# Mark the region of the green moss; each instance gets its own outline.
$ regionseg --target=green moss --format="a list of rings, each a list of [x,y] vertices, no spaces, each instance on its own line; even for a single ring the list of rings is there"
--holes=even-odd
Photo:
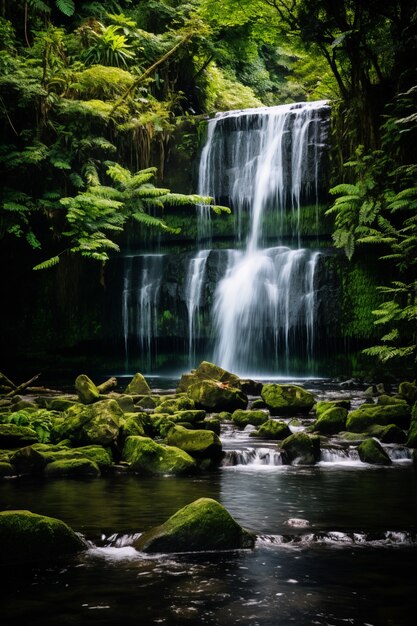
[[[100,476],[100,470],[96,463],[90,459],[84,458],[75,458],[73,459],[66,459],[54,461],[46,466],[44,471],[44,475],[49,478],[96,478]]]
[[[168,446],[159,444],[149,438],[133,436],[126,439],[122,454],[122,460],[126,461],[132,470],[138,473],[146,475],[184,474],[194,471],[196,467],[195,462],[191,456],[184,451],[176,447]]]
[[[231,418],[235,425],[241,428],[245,428],[249,424],[256,426],[260,426],[270,418],[267,412],[263,410],[242,410],[240,409],[233,412]]]
[[[410,426],[408,434],[407,445],[408,446],[413,448],[417,448],[417,401],[413,406]]]
[[[375,439],[369,438],[363,441],[357,448],[360,459],[362,462],[367,463],[379,465],[391,465],[391,460],[381,446]]]
[[[314,430],[324,435],[332,435],[344,430],[346,426],[346,419],[349,411],[345,408],[340,406],[332,406],[322,413],[320,415],[313,426]]]
[[[256,432],[251,433],[251,437],[252,436],[276,440],[281,440],[291,436],[291,431],[286,423],[281,421],[270,419],[263,423],[260,427]]]
[[[298,465],[311,465],[317,462],[320,456],[320,437],[310,436],[303,432],[298,432],[284,439],[281,444],[281,448],[285,454],[284,458],[288,463]]]
[[[217,434],[209,430],[191,430],[177,424],[174,428],[170,429],[165,439],[169,445],[175,446],[185,451],[193,457],[199,457],[220,458],[222,451],[222,444]]]
[[[361,407],[349,413],[346,423],[346,427],[348,431],[361,433],[366,432],[368,428],[376,424],[381,425],[395,424],[400,427],[408,428],[410,423],[411,409],[407,404],[384,405],[364,404]]]
[[[23,510],[0,512],[0,542],[2,547],[0,557],[0,563],[11,563],[30,562],[37,563],[49,560],[56,560],[61,556],[77,553],[87,548],[86,544],[70,527],[60,520],[36,514]]]
[[[295,385],[282,385],[271,383],[263,385],[261,395],[272,415],[294,415],[298,413],[308,413],[313,406],[315,402],[313,394],[299,386]]]
[[[255,536],[244,529],[236,522],[224,507],[214,500],[207,498],[201,498],[181,509],[160,526],[147,531],[134,543],[134,547],[138,550],[146,552],[172,552],[226,550],[245,548],[250,548],[254,546]]]

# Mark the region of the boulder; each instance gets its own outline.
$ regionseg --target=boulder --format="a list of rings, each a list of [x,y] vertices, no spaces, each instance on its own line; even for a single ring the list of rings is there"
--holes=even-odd
[[[2,547],[0,553],[0,563],[7,564],[30,563],[37,564],[43,561],[55,560],[60,557],[78,553],[88,547],[85,541],[78,536],[70,527],[61,520],[36,514],[26,510],[0,511],[0,543]]]
[[[406,400],[403,398],[399,396],[391,396],[384,394],[377,398],[377,405],[385,405],[383,406],[398,404],[407,404]]]
[[[125,393],[129,395],[143,395],[143,396],[151,394],[151,390],[144,376],[139,373],[135,373],[132,379],[125,389]]]
[[[262,409],[266,409],[266,405],[264,401],[260,398],[259,398],[255,400],[250,404],[250,409],[253,410]]]
[[[96,402],[100,397],[99,391],[96,386],[87,375],[83,374],[77,377],[75,381],[75,389],[80,402],[87,405]]]
[[[21,426],[11,423],[4,424],[0,424],[0,448],[14,448],[31,444],[39,440],[36,431],[27,426]]]
[[[166,400],[161,402],[155,409],[155,413],[165,413],[172,414],[176,413],[180,411],[190,410],[194,409],[194,402],[187,396],[178,396],[178,397]]]
[[[254,548],[255,536],[240,526],[223,506],[213,499],[207,498],[200,498],[181,509],[160,526],[151,529],[143,533],[133,544],[137,550],[149,553],[164,553],[198,551],[230,550]]]
[[[317,462],[320,457],[320,439],[316,436],[310,436],[303,432],[299,432],[294,434],[293,434],[282,441],[281,448],[284,453],[284,458],[287,463],[297,465],[311,465]]]
[[[263,383],[258,381],[255,381],[251,379],[240,379],[238,386],[246,395],[254,396],[258,396],[261,394]]]
[[[375,437],[383,443],[389,444],[391,443],[402,444],[406,443],[407,437],[404,431],[394,424],[390,424],[386,426],[375,426],[369,428],[369,434]]]
[[[168,445],[177,447],[185,451],[193,457],[200,458],[209,458],[215,460],[220,459],[222,452],[222,444],[217,434],[210,430],[191,430],[179,425],[176,425],[168,431],[166,438]]]
[[[123,412],[115,400],[100,400],[91,406],[77,405],[70,408],[65,414],[65,420],[55,426],[51,433],[52,441],[57,442],[68,438],[74,446],[95,444],[106,446],[110,445],[117,440],[119,433],[119,429],[123,422],[124,416]]]
[[[317,418],[318,418],[325,412],[329,409],[336,407],[341,407],[345,409],[350,410],[351,404],[349,399],[338,399],[340,400],[328,401],[320,401],[316,403],[313,407]]]
[[[416,381],[410,382],[405,381],[400,383],[398,391],[400,396],[404,398],[410,405],[412,405],[417,402],[417,386]]]
[[[47,478],[73,478],[77,479],[82,478],[98,478],[101,474],[99,467],[94,461],[86,458],[75,458],[71,459],[64,459],[51,462],[45,467],[44,474]]]
[[[240,378],[237,376],[210,362],[203,361],[196,369],[187,374],[182,375],[177,388],[177,392],[184,392],[188,391],[189,387],[194,384],[204,380],[209,380],[223,383],[231,387],[235,387],[240,389]]]
[[[233,411],[237,409],[246,409],[248,402],[247,396],[239,389],[234,387],[230,387],[227,383],[218,382],[207,380],[203,380],[191,385],[188,389],[188,395],[194,401],[196,408],[201,408],[210,412]]]
[[[195,424],[205,419],[206,413],[204,410],[200,409],[181,410],[174,413],[170,416],[171,421],[175,423],[187,422],[191,424]],[[157,414],[155,411],[155,415]]]
[[[381,405],[371,404],[365,403],[355,410],[350,412],[347,418],[346,427],[348,431],[361,433],[366,432],[368,428],[376,424],[385,426],[391,424],[395,424],[401,428],[407,429],[410,424],[411,407],[407,404]]]
[[[312,393],[299,386],[288,384],[283,385],[272,383],[263,385],[261,396],[272,415],[295,415],[300,413],[307,414],[311,409],[315,403],[315,399]]]
[[[368,438],[363,441],[357,448],[360,460],[365,463],[381,465],[389,465],[392,463],[389,457],[382,447],[379,442],[372,438]]]
[[[347,409],[341,406],[332,406],[320,414],[318,418],[313,425],[313,429],[323,435],[331,435],[339,432],[345,430],[348,411]]]
[[[251,436],[265,438],[275,440],[282,440],[292,435],[292,433],[288,426],[285,422],[273,419],[269,419],[261,425],[257,431],[251,433]]]
[[[232,420],[234,424],[240,428],[245,428],[249,424],[255,426],[259,426],[265,422],[267,422],[269,418],[268,412],[261,410],[245,410],[239,409],[234,411],[232,415]]]
[[[152,427],[150,417],[145,413],[129,413],[125,414],[125,421],[122,425],[120,429],[120,437],[123,442],[127,437],[136,435],[141,436],[149,436]]]
[[[219,419],[212,417],[214,418],[205,418],[203,422],[201,423],[202,427],[215,433],[220,436],[221,430],[221,423]]]
[[[129,465],[130,469],[137,473],[148,475],[183,474],[191,473],[197,468],[194,460],[188,453],[176,447],[158,444],[150,438],[137,436],[132,436],[127,438],[122,453],[122,460],[126,461]]]
[[[406,445],[412,448],[417,448],[417,401],[413,406],[412,410],[412,414],[410,426],[408,434],[407,444]]]
[[[83,461],[87,465],[92,463],[99,469],[99,474],[110,470],[112,466],[112,460],[108,452],[103,447],[94,445],[77,448],[70,448],[59,445],[41,444],[40,443],[20,449],[10,456],[10,462],[16,470],[16,473],[20,475],[37,475],[47,473],[47,469],[50,464],[57,462]]]

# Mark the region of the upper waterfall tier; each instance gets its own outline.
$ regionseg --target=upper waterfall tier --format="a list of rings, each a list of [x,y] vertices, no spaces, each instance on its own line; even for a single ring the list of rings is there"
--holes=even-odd
[[[281,235],[285,214],[292,212],[293,236],[299,235],[300,205],[317,203],[322,191],[326,186],[327,173],[326,161],[330,114],[330,107],[326,101],[317,101],[218,113],[208,122],[207,137],[200,160],[198,190],[200,194],[214,196],[217,202],[231,205],[235,216],[235,234],[239,241],[246,235],[248,245],[253,249],[258,247],[263,237]],[[201,210],[199,231],[205,239],[211,230],[206,222],[210,219],[208,213]],[[249,213],[249,223],[245,228],[245,217]]]

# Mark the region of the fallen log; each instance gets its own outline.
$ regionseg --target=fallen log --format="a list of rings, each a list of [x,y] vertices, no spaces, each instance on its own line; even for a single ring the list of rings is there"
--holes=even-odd
[[[105,393],[111,389],[115,388],[117,385],[117,380],[115,377],[111,377],[111,378],[101,384],[97,386],[97,388],[100,394],[104,394]]]
[[[29,380],[21,384],[14,389],[10,392],[6,394],[6,397],[13,397],[13,396],[18,394],[22,391],[28,388],[34,381],[38,379],[41,374],[39,373],[33,377]]]

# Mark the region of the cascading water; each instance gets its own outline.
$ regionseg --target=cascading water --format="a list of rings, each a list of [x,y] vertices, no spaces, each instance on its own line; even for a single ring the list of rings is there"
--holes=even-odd
[[[129,364],[129,347],[132,336],[139,345],[145,365],[150,367],[152,363],[153,344],[157,334],[158,302],[162,278],[163,254],[142,254],[140,255],[129,255],[125,257],[122,302],[122,314],[125,350],[126,368]]]
[[[165,255],[143,254],[126,258],[123,272],[122,323],[127,368],[135,362],[139,368],[155,369],[159,367],[154,357],[159,343],[172,351],[173,367],[196,366],[203,357],[239,374],[311,374],[316,341],[319,283],[318,278],[321,252],[301,247],[303,235],[314,236],[316,214],[321,190],[326,188],[326,157],[330,107],[322,101],[218,113],[207,125],[207,137],[199,163],[198,194],[214,196],[216,203],[232,207],[232,217],[211,220],[208,206],[198,206],[196,219],[197,251],[186,250]]]
[[[243,373],[260,366],[266,355],[273,351],[275,366],[288,371],[290,352],[295,344],[304,343],[304,359],[311,361],[314,347],[315,311],[315,274],[319,252],[300,248],[300,209],[302,201],[317,195],[319,171],[317,155],[323,141],[320,111],[328,105],[324,101],[310,103],[222,113],[209,122],[207,141],[202,154],[198,192],[220,198],[228,197],[236,215],[236,233],[238,241],[242,239],[242,227],[245,212],[250,214],[245,250],[230,256],[224,277],[217,286],[213,310],[216,339],[213,360],[226,369]],[[293,233],[297,238],[298,247],[294,250],[284,246],[266,247],[267,238],[272,234],[268,228],[268,220],[275,224],[274,240],[279,240],[289,205],[293,215]]]

